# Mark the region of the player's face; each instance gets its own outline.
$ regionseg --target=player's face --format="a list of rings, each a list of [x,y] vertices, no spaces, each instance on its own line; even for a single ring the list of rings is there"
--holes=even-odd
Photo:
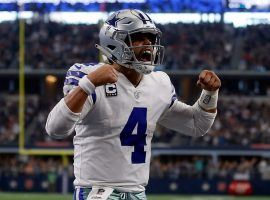
[[[153,57],[153,47],[143,45],[151,45],[155,44],[156,40],[156,36],[154,34],[148,33],[135,33],[131,35],[132,46],[134,47],[133,50],[137,59],[138,60],[144,62],[151,61]]]

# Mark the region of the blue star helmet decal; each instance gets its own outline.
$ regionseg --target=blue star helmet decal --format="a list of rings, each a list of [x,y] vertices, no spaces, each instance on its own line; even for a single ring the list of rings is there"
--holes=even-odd
[[[107,20],[106,22],[110,25],[116,27],[116,22],[121,19],[117,17],[117,13],[118,14],[117,12],[112,18]]]

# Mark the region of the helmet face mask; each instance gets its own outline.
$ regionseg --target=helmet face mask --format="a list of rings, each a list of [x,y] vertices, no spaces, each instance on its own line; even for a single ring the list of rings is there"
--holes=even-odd
[[[129,68],[134,69],[140,73],[147,74],[151,73],[153,71],[154,67],[161,64],[163,59],[164,51],[164,47],[160,45],[161,31],[157,28],[148,15],[138,10],[120,10],[110,16],[101,29],[99,34],[100,42],[100,47],[98,44],[97,46],[106,57],[113,62],[115,62],[122,66]],[[143,40],[146,37],[151,43],[137,46],[133,46],[134,42]]]

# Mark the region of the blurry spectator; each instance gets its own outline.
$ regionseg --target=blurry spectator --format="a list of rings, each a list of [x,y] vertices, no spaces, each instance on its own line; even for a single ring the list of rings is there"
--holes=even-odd
[[[17,68],[18,64],[19,39],[18,34],[19,33],[18,28],[17,21],[13,22],[10,22],[0,23],[0,69],[11,68]]]
[[[204,169],[205,168],[203,159],[200,157],[194,157],[195,175],[197,176],[195,177],[202,178]]]
[[[50,166],[49,169],[48,174],[47,172],[48,187],[48,191],[51,192],[56,192],[56,186],[57,176],[58,176],[56,172],[56,170],[54,166]]]
[[[270,180],[270,163],[269,159],[261,159],[258,165],[258,171],[260,172],[261,176],[262,179],[265,180]]]
[[[1,104],[0,111],[0,145],[10,145],[14,146],[17,145],[18,141],[19,126],[18,123],[18,101],[17,97],[13,97],[2,95],[0,97],[0,106]]]

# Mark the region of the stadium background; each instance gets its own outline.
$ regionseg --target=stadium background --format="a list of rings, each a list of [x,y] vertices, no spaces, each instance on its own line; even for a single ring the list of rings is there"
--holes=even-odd
[[[196,139],[184,136],[158,126],[153,139],[153,155],[151,164],[150,181],[147,189],[150,199],[232,199],[237,198],[226,195],[244,196],[243,199],[260,199],[269,199],[270,193],[270,109],[269,102],[270,88],[269,79],[270,59],[268,55],[270,48],[270,0],[184,0],[150,0],[96,1],[92,0],[64,1],[0,0],[0,154],[0,199],[71,199],[73,175],[72,162],[72,137],[64,140],[53,140],[46,135],[44,127],[49,111],[62,96],[62,88],[67,68],[77,62],[82,63],[97,62],[99,55],[93,44],[98,43],[98,33],[100,25],[110,12],[124,8],[137,8],[149,13],[163,33],[162,43],[166,48],[164,64],[156,69],[166,71],[170,76],[175,86],[179,99],[191,104],[199,97],[199,90],[195,85],[198,74],[203,69],[212,69],[222,78],[222,86],[218,108],[218,116],[208,135]],[[47,193],[58,193],[63,195],[51,195]],[[223,195],[210,197],[205,195]],[[32,193],[45,193],[37,195]]]

